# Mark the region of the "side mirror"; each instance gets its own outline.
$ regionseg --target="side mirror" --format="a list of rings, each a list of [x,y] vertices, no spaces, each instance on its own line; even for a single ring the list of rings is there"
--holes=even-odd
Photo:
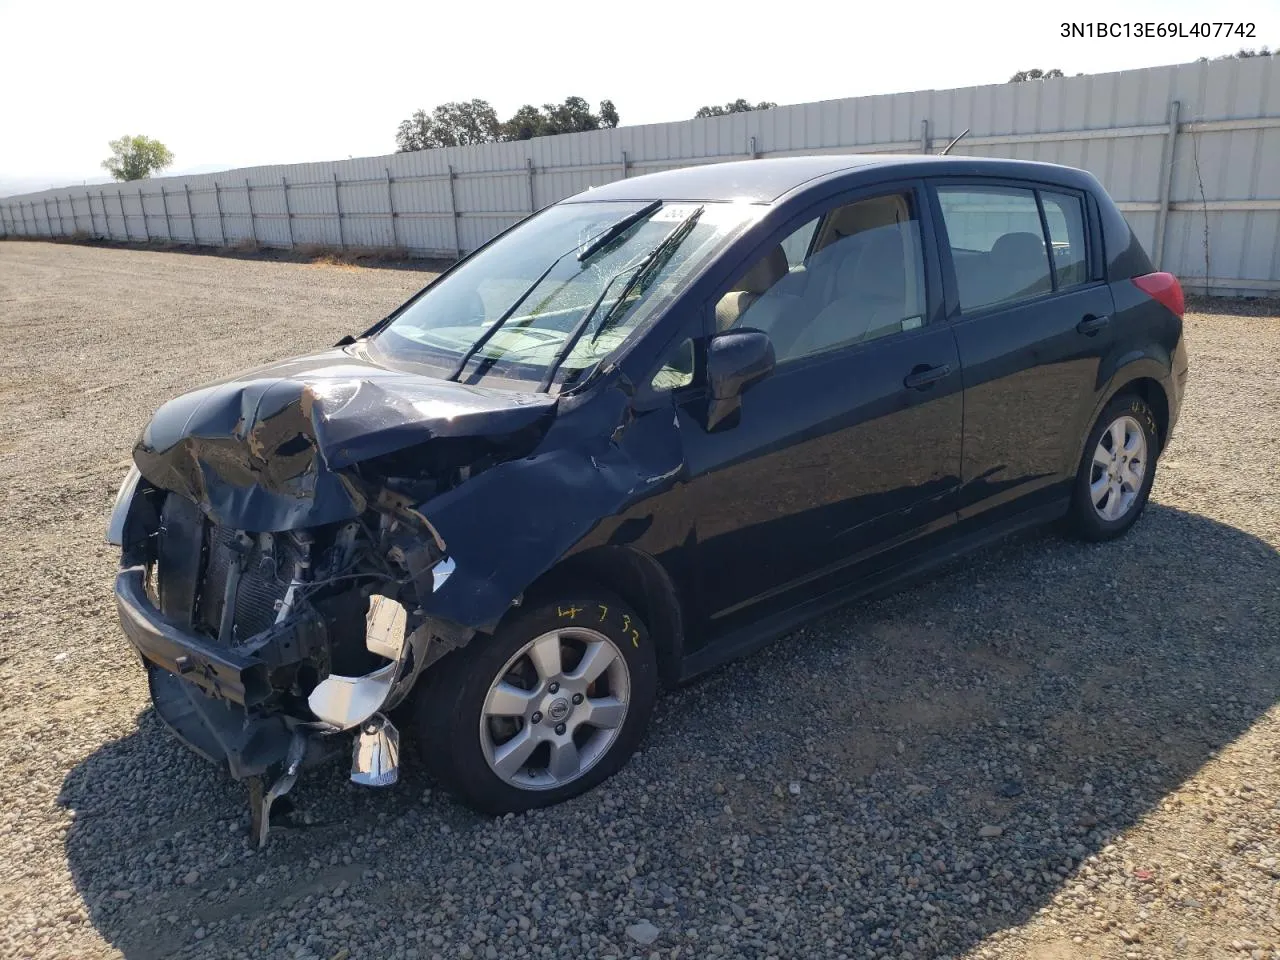
[[[775,353],[769,336],[760,330],[742,329],[721,334],[711,339],[707,354],[707,380],[710,393],[707,420],[707,431],[730,427],[736,423],[742,393],[773,371],[775,364]]]

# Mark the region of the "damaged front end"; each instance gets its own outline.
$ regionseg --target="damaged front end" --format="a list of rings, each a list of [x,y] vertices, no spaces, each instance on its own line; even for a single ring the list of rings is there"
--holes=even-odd
[[[107,537],[123,551],[114,591],[122,629],[142,657],[157,713],[187,745],[250,784],[256,836],[265,839],[271,803],[290,788],[300,768],[342,747],[341,733],[352,733],[352,780],[375,787],[397,782],[399,735],[386,714],[404,700],[425,667],[471,638],[474,629],[428,613],[429,600],[447,586],[456,562],[417,505],[503,458],[523,453],[535,439],[549,403],[500,402],[464,387],[365,367],[353,372],[336,359],[318,376],[255,377],[208,387],[170,402],[149,423],[133,454],[136,465],[122,486]],[[266,790],[262,778],[278,769],[280,777]]]

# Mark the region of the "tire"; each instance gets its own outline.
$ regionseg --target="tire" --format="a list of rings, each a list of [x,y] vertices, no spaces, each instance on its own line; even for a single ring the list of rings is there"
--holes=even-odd
[[[1153,411],[1141,397],[1131,393],[1121,393],[1108,402],[1088,436],[1074,482],[1067,522],[1069,533],[1088,541],[1103,541],[1119,537],[1135,523],[1145,507],[1153,483],[1161,439]],[[1109,456],[1122,434],[1125,446],[1116,457]],[[1141,467],[1137,484],[1132,481],[1139,471],[1133,464]]]
[[[564,586],[548,593],[549,600],[513,612],[490,638],[478,638],[432,667],[418,695],[415,720],[421,751],[443,784],[472,807],[494,815],[552,805],[592,789],[622,767],[639,744],[651,714],[658,686],[656,654],[645,625],[625,603],[600,588]],[[556,674],[551,650],[560,652],[560,671]],[[593,683],[586,679],[600,667]]]

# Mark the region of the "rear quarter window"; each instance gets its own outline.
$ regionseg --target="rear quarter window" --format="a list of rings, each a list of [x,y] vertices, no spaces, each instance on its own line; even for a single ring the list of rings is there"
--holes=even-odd
[[[1085,217],[1083,199],[1080,195],[1042,190],[1041,198],[1053,256],[1053,261],[1059,290],[1087,282],[1088,278]]]

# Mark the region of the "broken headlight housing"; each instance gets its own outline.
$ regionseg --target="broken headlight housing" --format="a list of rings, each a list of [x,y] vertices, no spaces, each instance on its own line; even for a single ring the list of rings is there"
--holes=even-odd
[[[131,465],[118,490],[107,528],[107,542],[117,546],[123,546],[125,525],[129,509],[141,479],[141,475],[136,465]]]

